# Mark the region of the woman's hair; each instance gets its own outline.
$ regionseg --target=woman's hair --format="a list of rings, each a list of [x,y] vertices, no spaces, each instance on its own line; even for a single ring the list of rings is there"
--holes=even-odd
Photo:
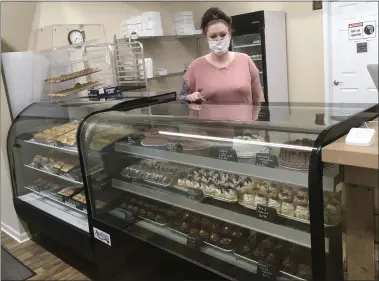
[[[207,10],[203,15],[201,21],[201,28],[204,34],[207,32],[207,27],[208,27],[210,23],[224,22],[229,28],[230,30],[232,23],[232,19],[221,10],[220,9],[216,7],[212,7]]]

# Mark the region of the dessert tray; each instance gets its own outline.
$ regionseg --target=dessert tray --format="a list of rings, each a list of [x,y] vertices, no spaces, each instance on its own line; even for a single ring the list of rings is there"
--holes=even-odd
[[[57,77],[53,77],[45,80],[46,83],[58,83],[63,82],[77,78],[99,72],[103,70],[99,68],[87,68],[85,69],[68,74],[64,74]]]
[[[269,148],[262,145],[236,142],[239,141],[252,141],[264,143],[265,142],[264,138],[258,135],[245,134],[242,136],[238,136],[234,138],[233,146],[232,148],[236,151],[237,157],[243,159],[247,159],[254,158],[257,153],[266,153],[264,154],[270,153],[270,149]]]
[[[99,86],[103,84],[97,81],[88,81],[90,82],[82,83],[76,83],[74,87],[65,89],[57,92],[47,94],[49,95],[47,96],[56,97],[65,97],[82,91],[91,89]]]
[[[309,190],[293,186],[286,185],[264,180],[258,180],[251,185],[240,188],[239,204],[245,207],[253,210],[257,210],[257,206],[260,205],[274,209],[278,216],[284,217],[293,220],[309,224],[309,212],[308,191]],[[339,223],[341,219],[341,204],[338,198],[341,194],[337,193],[330,193],[325,191],[324,197],[325,199],[324,217],[325,222],[325,226],[333,226]],[[254,201],[259,200],[259,203]]]

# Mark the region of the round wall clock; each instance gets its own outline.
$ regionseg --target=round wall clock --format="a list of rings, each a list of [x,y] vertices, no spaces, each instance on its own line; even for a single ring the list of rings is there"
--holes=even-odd
[[[79,30],[71,30],[68,34],[68,38],[69,44],[74,44],[83,43],[85,40],[83,33]]]

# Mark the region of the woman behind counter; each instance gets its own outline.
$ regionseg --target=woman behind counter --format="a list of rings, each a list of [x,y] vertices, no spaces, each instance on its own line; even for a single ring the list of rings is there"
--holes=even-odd
[[[201,28],[206,39],[209,45],[210,53],[193,61],[187,70],[184,76],[184,83],[181,92],[181,100],[190,102],[203,103],[203,102],[220,104],[224,103],[259,104],[264,101],[264,97],[260,82],[259,72],[255,64],[247,54],[229,51],[231,36],[231,18],[218,8],[210,8],[204,14],[201,21]]]

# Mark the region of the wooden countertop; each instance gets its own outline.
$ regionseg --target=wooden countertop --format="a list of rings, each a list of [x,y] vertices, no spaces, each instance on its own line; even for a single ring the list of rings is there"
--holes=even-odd
[[[364,147],[350,146],[345,144],[346,135],[334,142],[328,145],[322,149],[322,161],[325,162],[333,163],[358,167],[375,169],[379,169],[378,138],[378,128],[379,127],[375,126],[376,132],[374,138],[374,144],[369,147]]]

